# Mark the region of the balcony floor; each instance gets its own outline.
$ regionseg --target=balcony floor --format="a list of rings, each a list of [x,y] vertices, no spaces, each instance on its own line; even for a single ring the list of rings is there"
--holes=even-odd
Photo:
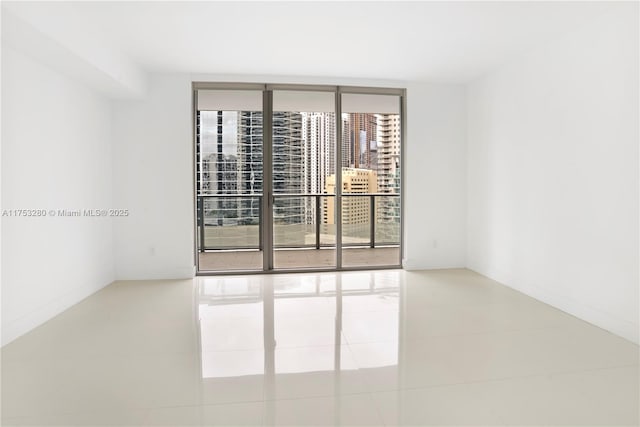
[[[262,270],[263,251],[221,251],[219,252],[208,252],[199,254],[199,263],[200,271]],[[283,249],[275,251],[274,265],[276,269],[335,268],[336,253],[335,249]],[[397,266],[399,262],[399,247],[381,247],[377,248],[343,248],[343,267],[352,267]]]

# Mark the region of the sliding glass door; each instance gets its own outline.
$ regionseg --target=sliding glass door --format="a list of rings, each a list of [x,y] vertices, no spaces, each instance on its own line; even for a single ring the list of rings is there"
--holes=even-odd
[[[396,95],[366,94],[342,93],[342,132],[343,159],[341,171],[342,181],[342,266],[347,267],[371,267],[386,266],[400,258],[400,189],[401,181],[400,156],[401,142],[400,97]]]
[[[199,273],[248,272],[351,269],[397,267],[401,266],[401,193],[402,91],[336,87],[245,85],[194,83],[194,112],[197,264]]]
[[[327,210],[334,206],[328,200],[336,196],[327,194],[327,180],[335,171],[336,142],[335,115],[335,94],[331,92],[309,91],[288,91],[278,90],[273,92],[272,153],[273,231],[274,269],[336,268],[336,239],[335,224],[328,224],[325,219]]]
[[[198,267],[199,271],[251,270],[262,270],[264,245],[262,231],[263,175],[263,108],[261,91],[206,90],[197,92],[196,131],[196,163]]]

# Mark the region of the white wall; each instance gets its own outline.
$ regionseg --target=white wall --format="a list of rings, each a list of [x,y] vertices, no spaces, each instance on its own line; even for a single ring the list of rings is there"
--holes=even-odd
[[[297,77],[188,75],[184,74],[163,75],[159,74],[150,77],[148,96],[138,101],[120,101],[115,104],[114,119],[114,182],[115,205],[131,210],[131,217],[115,222],[117,279],[174,278],[192,277],[194,269],[192,135],[190,81],[236,81],[254,82],[363,85],[396,87],[408,86],[408,133],[407,137],[405,265],[409,268],[434,268],[461,267],[465,265],[465,245],[466,103],[465,87],[456,85],[440,85],[404,84],[400,82],[361,81],[333,79],[302,79]]]
[[[411,84],[408,89],[407,100],[407,120],[405,194],[405,269],[457,268],[466,266],[466,133],[467,129],[466,114],[466,89],[464,85]]]
[[[590,25],[523,56],[469,86],[468,192],[468,267],[632,341],[638,342],[639,261],[638,238],[638,139],[638,3],[620,5]]]
[[[74,2],[11,2],[2,2],[2,43],[35,59],[72,78],[77,82],[81,82],[110,97],[124,98],[143,94],[145,87],[145,73],[119,49],[115,48],[107,39],[104,32],[82,19],[78,19],[77,6]]]
[[[108,209],[112,207],[111,134],[111,114],[109,102],[103,97],[37,61],[3,45],[2,50],[2,210],[21,209]],[[49,215],[40,218],[2,217],[2,341],[3,345],[54,316],[114,280],[112,220],[108,218],[70,217],[54,217]]]
[[[188,75],[155,75],[150,77],[148,94],[144,99],[133,101],[119,101],[114,103],[114,204],[130,210],[130,216],[115,222],[116,274],[118,279],[186,278],[194,275],[193,182],[193,152],[191,116],[191,81]]]

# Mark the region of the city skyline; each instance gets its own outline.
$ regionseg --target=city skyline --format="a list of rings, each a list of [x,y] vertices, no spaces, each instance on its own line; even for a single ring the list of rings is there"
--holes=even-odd
[[[262,113],[258,111],[198,111],[198,180],[198,195],[260,195],[263,189],[262,150]],[[335,183],[336,155],[336,122],[334,112],[275,112],[273,116],[273,194],[330,194],[327,184],[331,178]],[[375,172],[376,184],[369,187],[373,193],[399,194],[400,179],[400,114],[343,113],[341,117],[342,125],[342,175],[352,168]],[[229,218],[212,225],[230,224],[234,222],[255,223],[259,214],[259,199],[254,197],[209,200],[204,210],[217,211],[218,217]],[[316,219],[315,198],[302,197],[277,197],[274,204],[274,218],[276,222],[313,224],[319,219],[326,223],[326,214]],[[381,222],[399,221],[399,200],[395,197],[382,197],[376,207],[376,221]],[[321,207],[326,210],[328,196]],[[343,215],[351,216],[343,209]]]

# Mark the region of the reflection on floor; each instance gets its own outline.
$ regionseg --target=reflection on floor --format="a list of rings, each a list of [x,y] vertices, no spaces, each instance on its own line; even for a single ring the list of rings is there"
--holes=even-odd
[[[262,259],[263,253],[259,251],[221,251],[219,252],[208,252],[199,254],[199,263],[200,271],[256,270],[262,270]],[[336,254],[334,249],[283,249],[275,251],[274,262],[275,268],[287,269],[300,268],[330,268],[336,266]],[[394,266],[399,265],[400,259],[399,247],[379,247],[375,248],[343,248],[343,265],[347,267]]]
[[[118,282],[102,290],[2,349],[2,425],[479,425],[638,425],[638,346],[467,270],[415,272],[383,270],[374,272],[200,277],[192,280],[172,281]]]

